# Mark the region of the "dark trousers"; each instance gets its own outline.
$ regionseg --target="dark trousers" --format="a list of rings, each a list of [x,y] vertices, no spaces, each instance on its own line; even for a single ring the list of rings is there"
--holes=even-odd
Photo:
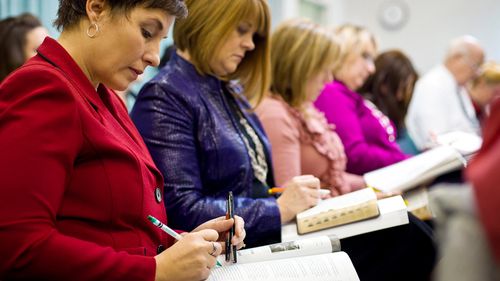
[[[347,238],[341,240],[341,247],[350,257],[355,267],[361,281],[379,280],[384,281],[398,280],[405,281],[425,281],[429,280],[435,265],[437,252],[432,230],[429,226],[409,213],[409,224]]]

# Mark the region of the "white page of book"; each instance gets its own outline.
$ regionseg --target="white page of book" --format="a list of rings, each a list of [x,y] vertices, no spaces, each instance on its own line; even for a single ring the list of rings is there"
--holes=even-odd
[[[482,144],[482,138],[474,133],[458,131],[451,132],[445,133],[437,136],[436,141],[439,144],[444,145],[448,145],[452,147],[458,151],[463,155],[469,155],[474,153],[478,151]]]
[[[329,253],[340,251],[340,242],[338,237],[334,235],[328,236],[320,236],[304,239],[279,243],[237,251],[238,259],[238,264],[257,262],[280,259]],[[217,258],[224,266],[233,263],[231,262],[226,262],[223,254]]]
[[[346,253],[342,252],[333,253],[269,261],[244,264],[234,264],[230,266],[225,266],[213,269],[210,277],[206,280],[213,281],[232,281],[236,280],[243,281],[264,281],[268,280],[277,281],[290,281],[294,280],[307,281],[359,281],[356,271],[350,259]]]
[[[340,209],[366,202],[372,200],[376,200],[376,195],[372,188],[365,188],[360,190],[359,190],[339,196],[320,201],[317,206],[313,207],[296,215],[298,219],[306,217],[328,211],[332,209]]]
[[[374,231],[406,224],[409,222],[407,208],[403,199],[401,196],[392,196],[394,197],[385,198],[377,201],[380,213],[378,217],[355,222],[326,229],[301,235],[298,234],[296,223],[290,223],[282,226],[282,241],[291,241],[303,238],[307,238],[335,234],[341,239]]]
[[[367,184],[380,190],[388,192],[398,190],[404,191],[418,184],[423,180],[428,180],[430,175],[436,176],[443,172],[443,168],[452,169],[457,168],[464,164],[465,160],[457,150],[449,146],[440,146],[389,166],[367,173],[363,176]]]

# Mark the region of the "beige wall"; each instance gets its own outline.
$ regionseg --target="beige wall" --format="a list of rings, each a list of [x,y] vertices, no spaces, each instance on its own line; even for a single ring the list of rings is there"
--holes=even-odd
[[[379,42],[381,50],[392,48],[399,48],[405,51],[413,60],[418,70],[422,73],[441,61],[447,45],[451,39],[462,34],[470,34],[477,37],[482,43],[486,50],[487,58],[500,62],[500,1],[496,0],[397,0],[406,3],[409,9],[409,16],[405,25],[398,30],[388,30],[383,28],[378,19],[379,12],[384,3],[396,0],[311,0],[315,2],[321,2],[325,4],[325,11],[329,25],[335,25],[346,22],[351,22],[368,27],[376,36]],[[305,0],[270,0],[273,16],[273,25],[283,19],[300,15],[299,2]]]

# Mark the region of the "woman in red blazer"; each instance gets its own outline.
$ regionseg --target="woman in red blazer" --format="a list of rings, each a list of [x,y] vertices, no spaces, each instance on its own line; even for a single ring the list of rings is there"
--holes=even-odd
[[[199,280],[207,278],[210,270],[215,264],[215,257],[222,252],[218,233],[227,231],[233,224],[233,220],[215,219],[204,224],[175,244],[165,233],[147,221],[147,216],[152,215],[166,223],[166,214],[163,202],[163,179],[153,162],[141,138],[129,118],[123,103],[109,88],[123,90],[149,65],[156,66],[159,62],[158,53],[160,40],[166,36],[169,28],[176,16],[183,17],[187,12],[182,0],[151,0],[147,1],[117,0],[61,0],[56,25],[63,30],[58,41],[47,37],[35,57],[4,80],[0,89],[0,280]],[[241,218],[236,219],[236,235],[231,243],[241,246],[245,235]]]

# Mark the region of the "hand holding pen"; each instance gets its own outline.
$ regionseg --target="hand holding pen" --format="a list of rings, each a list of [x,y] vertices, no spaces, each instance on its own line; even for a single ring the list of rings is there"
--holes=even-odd
[[[154,257],[156,262],[155,280],[169,280],[168,278],[174,276],[180,280],[203,280],[207,279],[210,273],[210,269],[216,265],[216,258],[222,251],[221,245],[215,241],[219,238],[219,234],[214,229],[205,229],[195,232],[186,234],[181,236],[153,217],[149,216],[148,218],[153,224],[178,240],[178,242]]]
[[[244,228],[244,222],[242,218],[236,215],[235,214],[233,219],[228,219],[222,216],[212,220],[208,221],[194,229],[193,232],[198,231],[202,229],[213,229],[217,231],[219,235],[218,241],[222,246],[222,253],[225,253],[226,243],[226,234],[234,225],[234,235],[232,239],[228,245],[235,246],[237,250],[245,246],[244,239],[246,235],[246,232]]]
[[[320,183],[319,179],[311,175],[303,175],[294,177],[283,185],[284,189],[280,197],[276,199],[277,204],[280,212],[281,222],[284,223],[288,222],[295,218],[297,213],[317,205],[321,197],[320,190]]]

